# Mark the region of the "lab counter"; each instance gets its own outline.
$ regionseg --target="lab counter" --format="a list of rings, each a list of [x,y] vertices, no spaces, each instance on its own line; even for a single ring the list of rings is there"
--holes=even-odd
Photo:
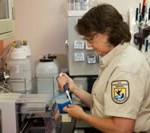
[[[52,112],[45,112],[45,113],[41,115],[42,114],[37,114],[34,116],[28,118],[31,119],[26,121],[30,122],[30,125],[29,123],[25,133],[57,133],[90,133],[90,130],[88,130],[92,127],[86,123],[82,121],[71,118],[71,119],[66,118],[67,114],[61,114],[61,119],[58,121],[55,120],[52,116],[53,116]],[[89,113],[89,109],[83,104],[80,102],[76,100],[72,100],[73,102],[73,104],[77,104],[83,107],[84,110],[88,113]]]
[[[26,110],[24,110],[25,108],[24,106],[23,109],[24,111],[21,112],[23,112],[27,111],[29,113],[24,120],[24,122],[21,127],[20,129],[20,133],[55,133],[91,133],[86,130],[87,129],[91,128],[90,127],[88,124],[82,121],[77,120],[72,118],[69,118],[67,113],[63,114],[61,114],[61,119],[57,120],[55,120],[55,111],[56,111],[52,105],[53,104],[49,104],[49,106],[47,106],[45,111],[38,113],[40,112],[33,112],[32,115]],[[77,104],[83,107],[83,109],[87,112],[89,112],[89,109],[83,104],[79,101],[75,99],[73,99],[73,104]]]
[[[56,121],[54,116],[55,114],[53,107],[52,101],[47,94],[22,94],[10,93],[6,93],[4,94],[0,94],[0,126],[1,128],[0,133],[38,133],[78,133],[77,130],[78,129],[90,128],[90,126],[84,122],[73,119],[70,120],[72,121]],[[75,104],[79,104],[81,103],[77,103],[74,101]]]
[[[46,119],[44,118],[31,118],[25,122],[27,122],[27,126],[26,124],[23,124],[27,127],[23,128],[25,127],[21,128],[24,130],[20,130],[20,133],[38,133],[36,132],[41,133],[78,133],[78,131],[80,131],[79,133],[91,133],[89,132],[88,131],[90,127],[90,126],[85,123],[81,121],[77,121],[74,119],[70,122],[57,122],[52,119],[47,119],[48,124],[44,123],[46,122]]]

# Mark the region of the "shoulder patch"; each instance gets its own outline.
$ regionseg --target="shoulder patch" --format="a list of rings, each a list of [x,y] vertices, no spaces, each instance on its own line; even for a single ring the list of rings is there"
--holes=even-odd
[[[122,104],[126,102],[128,100],[129,96],[129,82],[126,80],[115,80],[117,81],[112,81],[111,86],[111,96],[113,101],[118,104]]]

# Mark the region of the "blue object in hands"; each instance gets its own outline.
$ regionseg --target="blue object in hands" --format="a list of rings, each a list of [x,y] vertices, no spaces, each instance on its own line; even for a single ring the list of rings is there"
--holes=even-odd
[[[55,96],[55,98],[56,104],[58,108],[60,113],[65,113],[63,110],[64,107],[72,103],[73,102],[69,102],[71,101],[66,97],[66,93],[59,93],[59,94]]]
[[[58,104],[59,112],[61,113],[65,113],[63,110],[64,107],[72,103],[69,101],[67,101],[62,103],[56,103]]]

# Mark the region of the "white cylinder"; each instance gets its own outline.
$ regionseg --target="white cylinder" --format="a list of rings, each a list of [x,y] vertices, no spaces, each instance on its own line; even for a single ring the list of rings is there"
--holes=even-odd
[[[14,48],[11,54],[10,60],[7,63],[7,67],[10,72],[10,82],[13,92],[26,93],[31,93],[32,91],[32,79],[31,64],[30,60],[27,57],[25,51],[21,48]]]
[[[57,64],[55,63],[53,59],[50,59],[50,60],[47,58],[40,60],[40,63],[39,61],[36,67],[36,71],[37,85],[37,93],[46,93],[50,95],[50,97],[52,97],[56,95],[58,91],[58,88],[56,78],[57,77],[59,73],[59,69]]]

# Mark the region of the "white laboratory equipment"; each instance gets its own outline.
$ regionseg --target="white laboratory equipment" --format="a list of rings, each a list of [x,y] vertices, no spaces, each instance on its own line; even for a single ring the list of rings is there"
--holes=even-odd
[[[31,58],[31,50],[29,46],[30,45],[28,45],[26,40],[21,40],[21,46],[24,50],[26,53],[27,58]]]
[[[72,121],[66,122],[66,117],[67,114],[63,114],[64,119],[65,121],[57,120],[55,120],[55,117],[58,107],[55,101],[50,98],[48,94],[30,94],[10,93],[2,93],[4,94],[0,94],[0,133],[72,133],[75,128],[81,128],[81,122],[76,122],[75,118],[70,120]],[[74,133],[78,133],[77,130]]]
[[[44,120],[49,118],[50,121],[52,116],[53,117],[49,111],[48,113],[47,106],[50,108],[51,106],[50,99],[48,95],[46,94],[30,94],[12,93],[0,93],[0,133],[22,133],[45,132],[45,127]],[[52,126],[48,129],[50,130]]]
[[[83,39],[83,37],[78,34],[75,30],[74,28],[77,23],[78,19],[82,17],[87,11],[86,10],[74,11],[69,10],[68,13],[68,58],[69,74],[72,76],[94,76],[98,74],[98,70],[99,56],[95,54],[95,53],[92,48],[89,48],[87,44],[87,41]]]
[[[13,47],[13,49],[11,53],[10,58],[7,62],[7,69],[9,70],[10,74],[10,79],[9,79],[13,92],[22,93],[31,93],[32,91],[32,76],[31,67],[31,63],[29,58],[27,58],[27,52],[20,46],[17,46]]]
[[[56,95],[58,91],[57,83],[56,78],[57,77],[59,73],[59,69],[58,64],[55,59],[56,57],[57,56],[49,55],[47,56],[43,56],[43,58],[39,60],[39,61],[36,67],[36,71],[37,87],[37,93],[44,94],[44,93],[49,94],[50,97],[52,97]]]

